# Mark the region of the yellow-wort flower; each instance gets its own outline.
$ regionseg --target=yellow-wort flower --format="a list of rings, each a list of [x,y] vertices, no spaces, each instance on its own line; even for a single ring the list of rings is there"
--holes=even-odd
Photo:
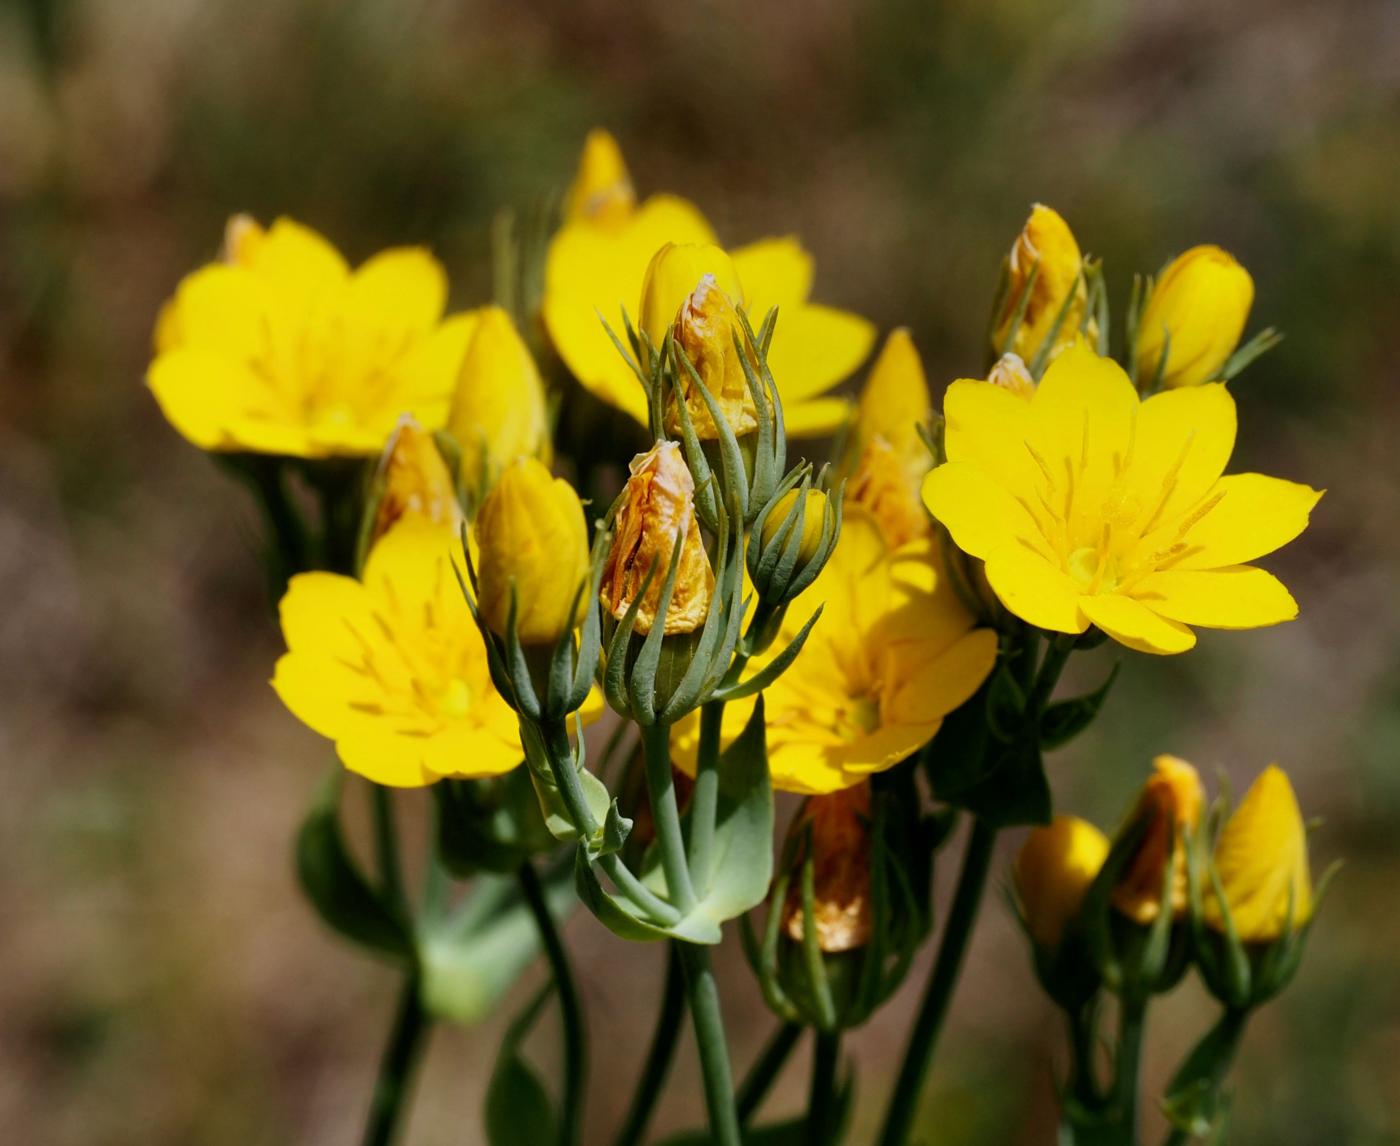
[[[563,205],[563,216],[566,221],[585,221],[607,226],[624,224],[636,205],[636,195],[618,143],[608,131],[595,128],[588,133],[575,178],[566,194]]]
[[[1073,816],[1057,815],[1049,825],[1032,829],[1018,854],[1013,867],[1013,883],[1024,923],[1035,945],[1050,952],[1058,947],[1068,926],[1078,914],[1085,896],[1107,857],[1110,846],[1108,839],[1095,825]]]
[[[240,219],[230,228],[224,259],[187,275],[157,322],[157,354],[147,380],[167,419],[193,444],[208,450],[247,451],[314,458],[336,455],[372,456],[380,452],[402,413],[411,413],[429,431],[442,428],[474,319],[470,313],[443,320],[447,281],[440,265],[422,248],[383,251],[352,272],[340,254],[316,232],[283,218],[265,232],[250,220]]]
[[[1251,276],[1229,253],[1214,245],[1198,245],[1173,260],[1153,287],[1138,323],[1136,356],[1138,379],[1151,383],[1162,368],[1162,384],[1169,388],[1197,385],[1215,380],[1238,345],[1253,302],[1254,288]]]
[[[601,132],[591,135],[574,189],[595,189],[570,198],[570,212],[549,246],[545,272],[543,316],[551,339],[569,370],[594,395],[646,424],[647,414],[644,393],[599,321],[600,314],[620,336],[624,309],[636,319],[646,268],[663,244],[715,244],[713,228],[694,204],[675,195],[657,194],[632,207],[627,195],[604,195],[605,209],[591,211],[586,207],[602,184],[630,184],[615,143],[607,144]],[[768,361],[783,397],[787,432],[795,436],[826,434],[839,426],[847,414],[847,402],[825,393],[856,369],[868,354],[874,338],[874,326],[857,315],[808,302],[814,271],[812,257],[795,238],[767,238],[731,251],[750,317],[756,326],[773,305],[781,311]]]
[[[548,466],[552,454],[549,421],[543,383],[535,362],[508,313],[496,305],[477,311],[478,318],[466,352],[446,426],[461,447],[462,474],[471,486],[488,487],[504,465],[521,456],[534,456]]]
[[[277,663],[272,685],[288,708],[311,729],[333,740],[343,765],[377,783],[399,787],[423,786],[445,776],[484,777],[507,772],[523,759],[516,716],[493,689],[484,645],[450,564],[459,534],[454,526],[411,514],[394,526],[371,550],[361,581],[322,571],[294,576],[280,605],[281,626],[289,650]]]
[[[1235,931],[1244,943],[1274,941],[1291,928],[1296,931],[1310,919],[1313,905],[1305,826],[1294,792],[1285,772],[1271,764],[1255,781],[1222,830],[1215,847],[1213,861]],[[1204,920],[1212,928],[1224,931],[1224,916],[1213,888],[1207,881],[1204,902]]]
[[[932,464],[932,457],[918,430],[929,423],[933,407],[923,366],[908,329],[899,328],[889,335],[859,399],[856,427],[856,463],[846,495],[848,503],[864,508],[874,516],[890,545],[894,548],[929,535],[930,522],[919,495],[921,483]]]
[[[613,524],[614,535],[604,566],[600,589],[602,603],[615,619],[622,619],[635,600],[650,572],[652,577],[635,619],[635,632],[647,635],[654,625],[677,537],[683,537],[674,589],[664,621],[666,635],[695,632],[708,616],[714,589],[714,575],[706,555],[695,512],[693,478],[677,443],[659,440],[650,451],[636,456],[630,464],[630,473]]]
[[[1142,401],[1122,369],[1080,343],[1054,361],[1029,401],[988,383],[963,380],[950,384],[945,399],[947,461],[924,481],[924,501],[964,551],[985,561],[987,580],[1006,609],[1041,629],[1078,634],[1093,624],[1128,647],[1152,653],[1178,653],[1195,645],[1193,626],[1242,630],[1294,619],[1298,606],[1279,580],[1247,563],[1286,544],[1302,531],[1321,493],[1305,486],[1253,473],[1221,476],[1233,449],[1236,429],[1235,403],[1223,383],[1162,392]]]
[[[1026,361],[1032,361],[1054,329],[1056,334],[1048,358],[1053,358],[1074,342],[1087,307],[1087,287],[1082,273],[1084,260],[1077,242],[1066,221],[1050,207],[1036,203],[1006,259],[1006,291],[992,331],[991,340],[994,351],[1010,350]],[[1030,293],[1018,327],[1015,317],[1029,282]],[[1056,323],[1063,309],[1065,315],[1056,330]]]
[[[535,457],[521,457],[506,465],[481,505],[472,529],[476,548],[478,608],[483,621],[496,635],[507,637],[511,600],[515,596],[517,635],[522,644],[552,644],[578,624],[585,608],[585,588],[591,571],[584,510],[574,488],[564,479],[552,477],[548,468]]]
[[[424,431],[412,417],[404,415],[386,447],[378,478],[380,492],[370,541],[377,540],[402,518],[413,515],[456,528],[463,518],[452,477],[432,435]]]
[[[813,920],[820,950],[831,954],[863,947],[870,941],[873,924],[871,897],[871,789],[867,781],[830,794],[809,797],[789,829],[789,839],[796,842],[793,851],[793,877],[783,909],[783,929],[794,942],[801,942],[805,933],[800,872],[810,845],[813,862],[814,905]]]
[[[795,663],[764,691],[768,753],[774,788],[806,794],[824,794],[848,788],[908,757],[936,733],[944,717],[969,698],[993,669],[997,640],[992,630],[976,628],[945,577],[931,540],[892,551],[872,517],[854,506],[845,513],[841,535],[825,569],[802,599],[810,608],[825,607]],[[672,745],[679,766],[693,771],[698,723],[692,719],[677,726]],[[752,701],[734,701],[725,708],[724,738],[737,736],[752,709]],[[810,614],[805,608],[800,619],[790,612],[773,647],[774,654],[786,646]]]
[[[1188,904],[1188,875],[1184,832],[1198,830],[1204,803],[1204,793],[1196,769],[1184,760],[1163,754],[1154,760],[1154,773],[1145,784],[1128,825],[1145,824],[1145,833],[1111,895],[1114,906],[1138,924],[1150,924],[1160,915],[1165,868],[1172,866],[1170,909],[1176,918],[1185,914]]]
[[[660,248],[649,264],[644,281],[641,309],[642,328],[658,352],[669,329],[736,434],[749,433],[758,427],[757,410],[734,336],[744,337],[735,306],[742,303],[742,288],[730,257],[714,244],[667,244]],[[693,387],[688,372],[678,365],[675,378],[698,439],[712,441],[720,436],[704,397]],[[674,393],[667,396],[666,432],[679,436],[682,427]]]

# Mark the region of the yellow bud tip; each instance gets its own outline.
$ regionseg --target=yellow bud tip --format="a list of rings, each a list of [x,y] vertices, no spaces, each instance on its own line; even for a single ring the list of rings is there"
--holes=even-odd
[[[1009,343],[1008,349],[1028,361],[1033,359],[1053,330],[1054,340],[1049,357],[1053,358],[1073,342],[1080,328],[1087,302],[1087,288],[1082,273],[1083,255],[1071,229],[1060,214],[1048,206],[1036,203],[1008,255],[1006,291],[992,335],[992,344],[999,349]],[[1025,305],[1018,325],[1016,317],[1024,299]],[[1092,321],[1089,330],[1097,332]]]
[[[612,133],[596,127],[587,134],[575,177],[565,197],[563,210],[565,221],[584,220],[605,225],[622,222],[630,215],[635,203],[635,192],[619,145]]]
[[[451,475],[431,434],[427,433],[411,415],[404,415],[389,440],[380,467],[381,493],[371,537],[376,540],[383,535],[398,521],[407,516],[417,516],[434,523],[456,523],[462,516]]]
[[[1162,385],[1169,388],[1199,385],[1216,379],[1239,343],[1252,306],[1254,289],[1251,276],[1233,256],[1218,246],[1200,244],[1174,259],[1155,284],[1138,323],[1137,363],[1139,377],[1151,382],[1161,370]]]
[[[265,237],[265,230],[250,214],[239,213],[230,217],[226,225],[220,260],[231,265],[250,266],[253,262],[256,250]]]
[[[522,644],[551,644],[579,623],[585,603],[580,588],[587,583],[590,565],[583,506],[573,488],[565,480],[553,478],[547,467],[536,459],[522,456],[507,465],[480,507],[473,529],[478,552],[478,607],[487,626],[497,634],[506,637],[513,590],[517,605],[517,631]]]
[[[1073,816],[1059,815],[1048,825],[1031,831],[1018,854],[1013,870],[1013,881],[1026,927],[1035,943],[1046,951],[1058,947],[1069,924],[1078,913],[1084,897],[1107,857],[1110,845],[1106,836],[1093,824]]]
[[[658,351],[669,329],[676,320],[683,304],[697,292],[718,288],[732,306],[743,305],[743,292],[737,270],[728,254],[718,246],[706,243],[688,244],[666,243],[654,253],[645,273],[640,308],[641,328]],[[712,277],[713,285],[701,283],[708,276]]]
[[[1025,363],[1016,353],[1007,352],[995,363],[988,375],[987,381],[1020,397],[1028,399],[1035,393],[1036,384]]]
[[[1204,792],[1196,769],[1186,761],[1169,755],[1159,755],[1154,762],[1154,773],[1144,785],[1129,825],[1136,826],[1145,820],[1147,826],[1136,851],[1113,893],[1113,905],[1140,925],[1150,923],[1160,915],[1165,867],[1172,864],[1171,908],[1175,917],[1184,914],[1188,901],[1188,880],[1184,832],[1198,827],[1204,804]]]
[[[815,489],[802,490],[795,487],[786,493],[775,503],[765,520],[760,540],[765,548],[773,544],[787,526],[782,543],[785,551],[792,540],[793,530],[801,528],[797,560],[799,566],[808,563],[815,557],[823,541],[828,512],[834,517],[827,494]],[[797,518],[799,502],[801,506],[800,526]]]
[[[831,954],[856,949],[870,942],[873,925],[871,894],[870,784],[866,781],[831,794],[809,797],[789,831],[789,839],[808,838],[812,849],[814,894],[813,921],[820,950]],[[805,846],[794,849],[794,874],[783,910],[783,931],[795,942],[801,942],[805,931],[800,873],[806,857]]]
[[[622,619],[640,592],[650,570],[656,569],[636,615],[635,632],[648,634],[655,624],[677,537],[683,537],[674,590],[665,619],[665,634],[691,633],[702,625],[709,612],[715,579],[705,551],[694,509],[694,481],[676,442],[659,441],[650,451],[635,457],[614,518],[612,542],[604,567],[600,590],[602,602],[615,619]]]

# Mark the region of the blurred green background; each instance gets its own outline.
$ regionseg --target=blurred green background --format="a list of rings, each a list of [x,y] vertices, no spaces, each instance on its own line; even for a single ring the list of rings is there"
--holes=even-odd
[[[1272,759],[1294,774],[1305,811],[1326,818],[1314,837],[1315,864],[1347,860],[1295,985],[1252,1024],[1238,1078],[1234,1141],[1247,1144],[1400,1143],[1400,562],[1397,367],[1400,344],[1400,8],[1389,0],[1170,0],[1150,5],[979,0],[922,3],[449,3],[442,0],[5,0],[0,6],[0,975],[0,1123],[7,1143],[324,1145],[356,1139],[395,986],[391,972],[337,944],[296,897],[289,841],[329,751],[284,712],[266,683],[279,644],[257,559],[257,516],[244,494],[166,426],[142,383],[154,313],[182,273],[213,256],[230,212],[301,217],[358,259],[389,243],[427,242],[448,265],[457,306],[477,304],[489,290],[489,218],[566,184],[586,129],[603,123],[620,136],[640,192],[674,189],[701,203],[728,241],[795,231],[818,256],[818,297],[913,330],[935,384],[980,367],[982,330],[999,262],[1034,199],[1055,205],[1105,266],[1120,308],[1132,277],[1197,241],[1224,244],[1256,275],[1255,327],[1278,324],[1289,339],[1235,385],[1243,419],[1235,468],[1258,468],[1330,489],[1304,539],[1272,561],[1303,605],[1300,622],[1257,634],[1204,634],[1197,652],[1169,662],[1134,656],[1097,730],[1051,762],[1060,807],[1112,824],[1158,751],[1174,751],[1243,785]],[[920,1126],[938,1144],[1051,1143],[1058,1029],[1003,902],[989,898]],[[582,966],[597,1051],[590,1120],[610,1127],[626,1103],[662,970],[658,948],[625,948],[583,916],[567,929]],[[480,1099],[504,1014],[482,1029],[437,1032],[407,1139],[412,1146],[478,1143]],[[858,1144],[872,1132],[915,995],[907,992],[858,1035]],[[1156,1089],[1213,1012],[1194,981],[1155,1011],[1147,1081]],[[771,1026],[737,951],[721,967],[741,1070]],[[701,1117],[695,1063],[685,1047],[659,1125],[684,1126]],[[806,1081],[795,1063],[770,1109],[796,1110]]]

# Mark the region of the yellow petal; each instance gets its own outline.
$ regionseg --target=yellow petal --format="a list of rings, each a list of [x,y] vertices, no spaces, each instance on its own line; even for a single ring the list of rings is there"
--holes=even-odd
[[[478,309],[447,318],[432,334],[416,343],[412,350],[402,357],[394,368],[392,389],[394,398],[385,412],[392,412],[395,422],[402,413],[409,413],[426,429],[432,431],[443,428],[447,422],[450,404],[468,348],[475,334],[482,311]]]
[[[1301,533],[1308,523],[1310,513],[1323,493],[1301,484],[1253,473],[1226,475],[1215,486],[1212,495],[1224,494],[1208,513],[1190,528],[1185,539],[1190,549],[1179,568],[1211,568],[1248,562],[1282,547]]]
[[[439,779],[439,775],[426,766],[426,742],[423,736],[395,734],[387,729],[376,729],[367,734],[336,742],[337,752],[345,768],[379,784],[399,788],[414,788],[427,786]]]
[[[1123,369],[1110,359],[1099,357],[1081,340],[1062,353],[1049,367],[1031,399],[1032,419],[1031,441],[1058,482],[1067,474],[1073,474],[1073,505],[1077,510],[1097,508],[1106,499],[1116,480],[1116,460],[1128,458],[1140,399]]]
[[[763,239],[736,249],[731,254],[744,289],[751,321],[756,329],[770,308],[780,307],[780,325],[784,312],[806,302],[810,294],[814,273],[814,260],[797,239],[789,237]]]
[[[564,218],[570,221],[581,219],[606,225],[621,225],[630,215],[635,203],[635,193],[617,139],[605,130],[595,128],[588,133],[575,177],[565,197],[562,209]]]
[[[1213,570],[1171,570],[1150,575],[1134,588],[1133,595],[1160,615],[1185,624],[1224,629],[1246,629],[1272,625],[1296,619],[1298,606],[1283,584],[1264,570],[1250,566],[1234,566]]]
[[[1225,384],[1217,383],[1156,394],[1143,403],[1138,416],[1137,437],[1128,479],[1143,512],[1145,530],[1171,524],[1197,504],[1219,479],[1233,451],[1236,432],[1236,405]]]
[[[898,328],[889,334],[862,390],[859,402],[857,455],[876,436],[881,437],[903,457],[913,456],[920,459],[927,470],[928,451],[919,437],[918,428],[929,423],[932,411],[929,388],[921,360],[910,333],[906,328]]]
[[[936,468],[925,478],[922,489],[924,503],[935,518],[947,527],[957,545],[967,553],[984,559],[1003,546],[1014,543],[1020,536],[1032,540],[1040,536],[1034,520],[1022,504],[977,466],[966,462],[951,461]]]
[[[848,377],[865,361],[874,343],[876,328],[869,321],[849,312],[825,306],[806,304],[780,311],[769,355],[769,365],[786,406],[796,406],[802,399],[815,398]],[[798,433],[789,424],[788,433]],[[749,285],[745,280],[746,299]]]
[[[383,700],[383,693],[370,676],[358,672],[340,660],[310,652],[291,652],[278,659],[271,684],[288,710],[311,729],[324,737],[334,740],[373,728],[373,718],[366,713]]]
[[[158,356],[149,369],[147,381],[166,418],[186,438],[201,449],[251,449],[264,452],[306,456],[313,451],[302,429],[278,417],[282,409],[281,395],[272,394],[263,378],[241,363],[201,350],[182,346]]]
[[[331,243],[310,228],[285,217],[278,218],[240,262],[267,279],[283,284],[288,291],[304,296],[329,290],[342,284],[349,276],[349,269],[344,259]]]
[[[1045,949],[1053,949],[1059,945],[1066,927],[1078,913],[1084,897],[1108,855],[1110,844],[1103,832],[1089,822],[1068,815],[1057,815],[1050,824],[1031,831],[1018,853],[1013,870],[1014,885],[1026,927],[1036,944]]]
[[[174,300],[173,322],[178,323],[178,337],[173,340],[175,344],[195,347],[239,361],[251,360],[259,354],[265,339],[266,308],[253,275],[240,267],[212,264],[190,274],[181,282]]]
[[[992,629],[982,628],[968,632],[947,649],[910,671],[897,674],[898,686],[881,705],[882,718],[905,724],[939,721],[970,698],[987,678],[995,664],[998,638]]]
[[[786,434],[793,438],[816,437],[833,434],[849,421],[851,405],[847,399],[836,397],[823,397],[784,404],[784,425]]]
[[[523,751],[517,736],[513,743],[480,726],[459,723],[451,725],[429,738],[424,748],[423,766],[435,775],[477,779],[500,775],[513,769],[523,761]],[[490,700],[505,706],[497,695],[492,692]]]
[[[1026,546],[1014,542],[996,549],[986,561],[986,579],[1006,609],[1029,623],[1043,629],[1067,633],[1081,633],[1089,626],[1080,608],[1080,588],[1061,568]]]
[[[1026,399],[1001,387],[984,381],[963,379],[955,381],[948,386],[944,396],[945,446],[949,460],[974,464],[1010,487],[1032,479],[1031,468],[1035,464],[1025,442],[1030,435],[1032,406]]]
[[[1193,647],[1196,642],[1195,634],[1184,625],[1159,615],[1140,602],[1121,595],[1084,596],[1079,598],[1079,608],[1093,623],[1118,642],[1137,651],[1161,655],[1180,653]]]

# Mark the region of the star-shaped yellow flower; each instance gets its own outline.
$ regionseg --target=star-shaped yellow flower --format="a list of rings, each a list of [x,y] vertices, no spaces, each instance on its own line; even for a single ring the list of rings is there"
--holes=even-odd
[[[962,550],[985,561],[988,582],[1008,610],[1041,629],[1078,634],[1093,624],[1126,646],[1150,653],[1178,653],[1194,646],[1193,626],[1230,629],[1256,628],[1294,619],[1296,601],[1274,576],[1247,563],[1278,548],[1301,533],[1321,493],[1306,486],[1252,473],[1221,476],[1235,446],[1235,402],[1223,383],[1165,392],[1142,401],[1121,368],[1080,343],[1057,358],[1035,390],[1026,397],[983,381],[960,380],[949,385],[945,402],[947,460],[924,480],[924,501]]]
[[[405,248],[383,251],[352,272],[336,249],[314,231],[283,218],[266,230],[242,216],[231,223],[223,259],[188,274],[160,315],[148,382],[166,417],[183,436],[200,448],[317,458],[336,455],[369,456],[379,453],[402,414],[409,413],[430,432],[443,426],[476,316],[468,314],[442,319],[447,287],[443,270],[425,249]]]
[[[588,138],[575,182],[567,197],[565,222],[551,241],[546,262],[543,315],[551,340],[574,376],[597,397],[646,423],[645,394],[604,329],[600,316],[621,336],[623,309],[637,324],[645,274],[651,258],[664,243],[711,244],[717,241],[709,222],[695,205],[675,195],[657,194],[637,205],[617,144],[607,132],[595,131]],[[730,251],[743,289],[742,302],[756,326],[770,307],[779,306],[779,319],[769,360],[784,403],[788,434],[814,436],[834,431],[847,416],[847,402],[825,393],[856,369],[868,354],[875,336],[872,324],[854,314],[808,302],[814,273],[813,258],[794,237],[764,239]]]

